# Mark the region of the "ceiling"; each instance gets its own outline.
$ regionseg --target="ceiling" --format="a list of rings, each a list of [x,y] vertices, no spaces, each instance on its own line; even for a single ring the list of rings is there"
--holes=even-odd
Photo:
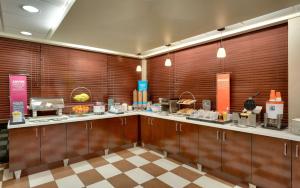
[[[203,33],[225,26],[240,22],[300,3],[300,0],[77,0],[53,36],[54,40],[91,46],[129,53],[134,53],[143,52],[156,47]]]
[[[218,28],[231,25],[276,11],[299,4],[300,0],[0,0],[0,29],[3,33],[19,35],[19,32],[24,30],[32,33],[31,39],[45,39],[58,42],[67,43],[132,54],[143,52],[174,42],[215,30]],[[21,6],[26,4],[33,5],[40,9],[40,13],[31,14],[21,9]]]
[[[20,31],[27,31],[32,33],[34,38],[46,38],[50,35],[52,30],[61,20],[63,15],[61,10],[65,7],[68,0],[0,0],[1,10],[1,31],[12,34],[20,34]],[[31,5],[36,7],[40,10],[38,13],[32,14],[27,12],[22,9],[22,5]]]

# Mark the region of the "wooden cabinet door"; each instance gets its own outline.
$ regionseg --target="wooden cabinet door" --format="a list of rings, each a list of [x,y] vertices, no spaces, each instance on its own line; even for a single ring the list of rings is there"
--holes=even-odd
[[[180,145],[179,147],[180,151],[180,155],[186,159],[191,162],[197,162],[198,154],[198,128],[199,126],[186,123],[178,123],[179,125],[178,130],[180,133]]]
[[[137,142],[138,138],[138,116],[126,116],[128,117],[124,117],[124,140],[125,144],[132,144],[136,142]]]
[[[256,135],[252,135],[252,183],[258,187],[267,188],[271,187],[274,188],[286,188],[291,187],[291,141],[269,137]]]
[[[74,157],[83,155],[88,154],[88,122],[72,122],[67,125],[67,153],[68,157]]]
[[[157,130],[155,134],[156,134],[160,135],[154,139],[159,140],[160,140],[160,144],[163,150],[167,151],[168,153],[175,154],[175,155],[179,153],[179,123],[174,121],[164,120],[160,120],[159,122],[158,120],[154,122],[156,123],[158,121],[157,125]]]
[[[101,151],[105,152],[103,151],[108,148],[108,144],[109,130],[108,131],[109,126],[107,122],[107,119],[104,119],[100,120],[95,120],[90,122],[89,127],[89,153],[96,153]]]
[[[292,187],[295,188],[299,188],[300,186],[300,152],[299,154],[300,146],[300,142],[292,142]]]
[[[57,124],[55,125],[49,125],[41,127],[41,162],[44,163],[49,163],[58,161],[62,160],[66,158],[66,128],[65,124]]]
[[[214,172],[215,171],[219,171],[221,168],[221,153],[220,130],[215,128],[207,127],[203,126],[199,126],[199,142],[198,146],[199,150],[198,160],[199,162],[203,167],[204,171]]]
[[[20,170],[39,165],[40,163],[40,129],[37,127],[30,127],[28,128],[23,128],[9,129],[9,169],[13,171],[18,170]]]
[[[109,118],[111,119],[107,119],[107,123],[109,127],[109,143],[108,145],[110,149],[118,148],[123,145],[123,140],[124,134],[123,129],[124,119],[122,118]]]
[[[251,180],[251,135],[249,134],[238,132],[236,131],[222,130],[222,171],[227,180],[236,184],[246,187]]]
[[[166,139],[172,139],[167,137],[169,137],[169,135],[166,135],[164,130],[166,125],[168,126],[171,123],[169,122],[171,121],[157,118],[151,118],[150,123],[151,124],[152,132],[151,145],[152,145],[160,149],[163,147],[163,140]],[[171,141],[175,142],[177,140],[175,139]],[[176,134],[174,128],[174,133]]]
[[[151,119],[150,117],[142,116],[141,117],[141,142],[147,145],[152,143],[152,127],[150,123]]]

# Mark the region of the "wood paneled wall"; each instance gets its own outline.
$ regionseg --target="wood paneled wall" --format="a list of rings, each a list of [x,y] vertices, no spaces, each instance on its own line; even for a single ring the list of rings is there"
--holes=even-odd
[[[137,86],[137,81],[141,76],[135,71],[136,67],[140,62],[140,60],[126,57],[121,57],[86,51],[62,47],[48,45],[28,42],[4,38],[0,38],[0,60],[1,64],[0,75],[0,85],[1,89],[0,102],[0,120],[5,120],[9,118],[9,89],[8,74],[28,74],[28,97],[63,97],[66,104],[70,104],[70,92],[75,88],[80,86],[87,87],[92,93],[93,101],[107,101],[108,97],[112,97],[118,102],[123,102],[132,103],[132,92]]]
[[[284,118],[287,122],[288,104],[288,31],[287,24],[280,25],[226,39],[223,43],[227,53],[227,57],[221,61],[216,58],[216,53],[219,46],[219,42],[214,42],[175,52],[171,54],[150,58],[148,61],[148,75],[150,90],[150,95],[155,102],[158,97],[168,97],[169,91],[172,97],[178,97],[184,91],[190,91],[195,95],[198,102],[196,107],[200,108],[202,99],[210,99],[213,103],[213,108],[215,108],[216,98],[216,73],[223,72],[231,72],[231,111],[241,111],[245,100],[250,96],[254,95],[258,90],[261,94],[255,99],[257,104],[265,107],[265,103],[268,99],[270,90],[275,89],[281,91],[284,102],[285,100]],[[173,60],[173,67],[164,67],[164,61],[167,56],[171,56]]]

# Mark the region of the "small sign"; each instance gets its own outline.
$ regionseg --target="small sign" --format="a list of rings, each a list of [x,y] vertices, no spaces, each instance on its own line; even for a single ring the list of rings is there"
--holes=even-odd
[[[138,83],[138,91],[147,91],[148,87],[148,81],[146,80],[139,80]]]
[[[27,76],[23,75],[9,75],[9,80],[10,98],[10,115],[11,113],[16,111],[20,112],[24,115],[28,113],[27,104]]]

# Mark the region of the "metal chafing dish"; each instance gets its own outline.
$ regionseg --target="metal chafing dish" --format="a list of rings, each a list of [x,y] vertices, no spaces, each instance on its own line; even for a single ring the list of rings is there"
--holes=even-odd
[[[64,99],[62,98],[35,98],[35,97],[30,99],[30,110],[32,110],[32,115],[33,117],[37,117],[37,112],[40,111],[56,111],[57,115],[61,116],[64,106]]]

